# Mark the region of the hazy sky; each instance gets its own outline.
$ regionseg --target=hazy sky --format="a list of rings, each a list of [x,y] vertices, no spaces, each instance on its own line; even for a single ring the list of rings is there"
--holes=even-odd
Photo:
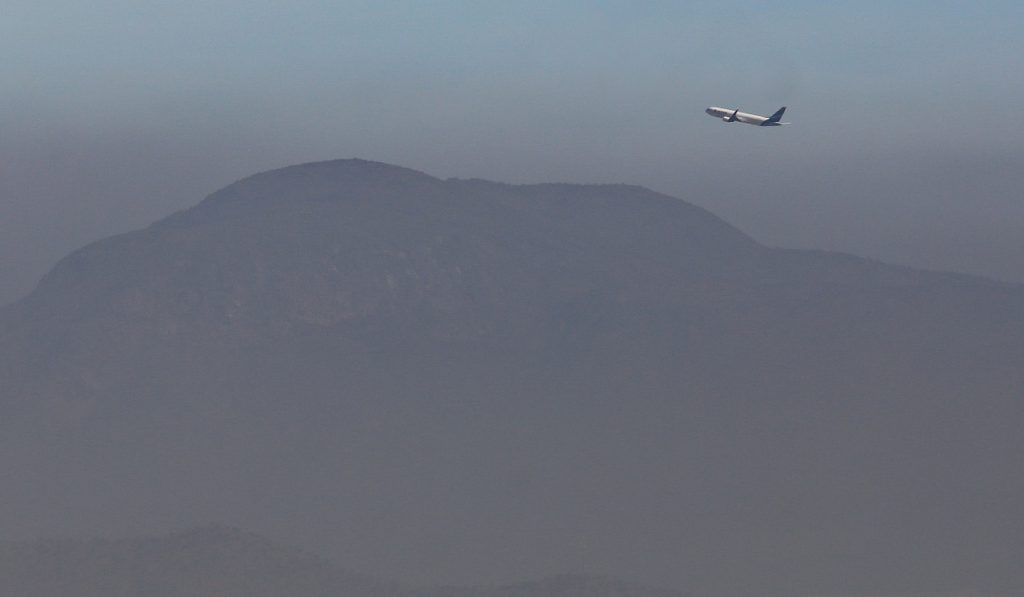
[[[563,2],[228,0],[148,1],[6,0],[0,12],[0,73],[6,89],[0,112],[0,303],[22,295],[57,258],[88,241],[145,224],[255,171],[311,160],[358,157],[405,165],[442,177],[476,177],[510,181],[628,182],[640,184],[704,205],[768,244],[843,250],[896,262],[1024,279],[1024,6],[1018,2],[776,2],[677,2]],[[768,114],[785,103],[792,126],[767,130],[716,122],[702,112],[710,104]]]

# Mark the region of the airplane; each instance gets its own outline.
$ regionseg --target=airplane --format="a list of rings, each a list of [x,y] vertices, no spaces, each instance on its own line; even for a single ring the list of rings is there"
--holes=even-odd
[[[762,126],[778,126],[790,124],[786,122],[779,122],[786,109],[785,105],[769,117],[741,112],[737,109],[726,109],[712,106],[706,109],[705,112],[710,115],[726,122],[740,122],[753,125]]]

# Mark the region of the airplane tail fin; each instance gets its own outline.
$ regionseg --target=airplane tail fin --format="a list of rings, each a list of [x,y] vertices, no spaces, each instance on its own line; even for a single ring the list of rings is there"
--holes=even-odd
[[[778,123],[781,119],[787,107],[783,106],[773,114],[769,117],[767,122],[774,123]]]

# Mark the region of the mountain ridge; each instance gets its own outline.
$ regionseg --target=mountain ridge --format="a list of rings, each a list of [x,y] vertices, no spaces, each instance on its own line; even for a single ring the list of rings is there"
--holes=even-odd
[[[189,595],[195,597],[227,597],[231,595],[250,597],[288,595],[292,597],[356,595],[363,597],[476,597],[528,595],[538,597],[584,594],[594,597],[683,597],[683,593],[654,589],[614,579],[580,575],[564,575],[499,587],[409,587],[345,571],[323,558],[249,532],[222,525],[210,525],[163,535],[141,536],[112,539],[53,538],[25,543],[0,543],[0,595],[45,597],[72,594],[82,597]]]
[[[768,248],[701,208],[638,187],[614,185],[508,185],[438,179],[405,169],[366,162],[342,161],[292,167],[251,176],[148,228],[89,246],[63,260],[31,294],[0,317],[0,462],[20,483],[2,489],[0,529],[7,537],[177,527],[213,519],[305,545],[372,575],[420,584],[490,584],[589,569],[719,596],[846,591],[850,553],[871,573],[855,588],[864,592],[927,591],[944,582],[982,589],[1024,587],[1013,558],[1024,484],[1017,465],[1020,387],[1024,387],[1024,288],[965,276],[910,269],[841,254]]]
[[[193,207],[173,213],[143,229],[123,233],[93,242],[71,253],[47,273],[36,286],[45,285],[54,275],[58,275],[83,254],[112,248],[135,239],[149,231],[183,224],[186,218],[220,203],[230,203],[232,199],[245,195],[245,189],[269,179],[281,177],[291,182],[295,179],[309,179],[311,175],[341,168],[341,176],[334,177],[333,182],[345,183],[347,178],[368,173],[370,186],[394,181],[382,174],[396,175],[407,184],[416,184],[437,187],[447,185],[498,188],[512,193],[535,190],[550,190],[554,191],[606,189],[627,191],[633,195],[643,195],[646,200],[654,199],[680,205],[717,220],[763,249],[808,257],[815,256],[857,260],[909,272],[950,276],[979,283],[983,281],[1005,287],[1021,287],[1022,285],[969,274],[920,269],[909,266],[895,265],[842,252],[807,249],[789,249],[764,246],[719,219],[706,209],[637,185],[612,183],[596,184],[550,183],[509,184],[473,178],[469,179],[451,178],[443,180],[412,169],[362,159],[341,159],[319,162],[311,162],[263,172],[243,178],[212,194]],[[28,299],[28,295],[14,303],[0,307],[0,312]],[[363,179],[359,185],[368,184]]]

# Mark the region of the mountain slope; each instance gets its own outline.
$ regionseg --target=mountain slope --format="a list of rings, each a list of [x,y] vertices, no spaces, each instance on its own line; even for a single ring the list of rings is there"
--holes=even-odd
[[[768,249],[702,209],[640,188],[617,185],[524,185],[437,179],[396,166],[349,160],[291,167],[247,178],[150,227],[93,244],[62,260],[29,297],[0,314],[2,464],[19,483],[3,486],[0,531],[11,536],[58,532],[130,532],[217,520],[309,544],[354,569],[425,584],[509,581],[581,569],[718,594],[1024,588],[1016,563],[1024,524],[1020,397],[1024,381],[1024,290],[982,279],[894,267],[840,254]]]

